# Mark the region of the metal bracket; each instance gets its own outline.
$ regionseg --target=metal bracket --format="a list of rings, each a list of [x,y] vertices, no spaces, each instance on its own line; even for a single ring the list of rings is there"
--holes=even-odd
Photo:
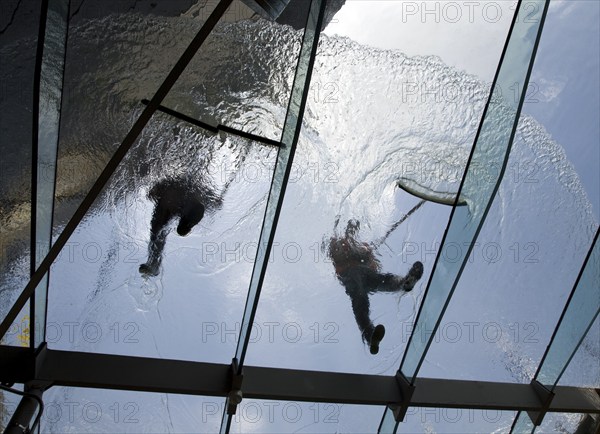
[[[237,407],[241,402],[243,398],[243,394],[241,389],[243,380],[243,368],[238,372],[239,366],[237,358],[233,358],[231,366],[231,386],[230,391],[227,396],[227,415],[235,415],[236,413]]]
[[[555,395],[552,391],[548,389],[541,383],[534,379],[530,383],[536,393],[542,404],[541,411],[527,411],[527,413],[534,425],[537,426],[541,425],[546,413],[548,412],[551,403]]]
[[[411,384],[402,372],[398,370],[395,377],[401,393],[402,401],[397,404],[393,404],[387,405],[393,413],[396,422],[402,422],[404,419],[410,403],[412,399],[413,394],[415,390],[415,386]]]

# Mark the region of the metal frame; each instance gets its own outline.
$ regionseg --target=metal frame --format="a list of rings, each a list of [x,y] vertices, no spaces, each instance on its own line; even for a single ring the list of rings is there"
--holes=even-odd
[[[27,348],[0,346],[0,382],[36,383],[63,386],[226,397],[231,389],[231,365],[223,364],[53,350],[42,347],[37,353]],[[398,402],[403,398],[396,376],[369,375],[244,366],[243,392],[245,398],[350,404],[385,405]],[[410,407],[461,408],[504,410],[541,411],[542,405],[535,390],[528,384],[417,378],[414,392],[410,400]],[[547,409],[552,412],[600,413],[600,389],[559,386],[554,390],[555,396]]]
[[[196,119],[172,109],[160,104],[156,110],[199,127],[216,134],[220,132],[227,133],[234,135],[269,146],[280,147],[281,143],[275,140],[266,138],[261,136],[250,133],[221,124],[215,126],[205,122]],[[145,99],[140,101],[145,105],[149,104],[149,100]]]

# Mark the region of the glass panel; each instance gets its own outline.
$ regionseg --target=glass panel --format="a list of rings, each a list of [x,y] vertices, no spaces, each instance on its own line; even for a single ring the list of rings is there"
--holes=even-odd
[[[31,160],[32,138],[33,86],[41,5],[41,1],[37,0],[26,2],[15,0],[0,1],[0,173],[0,271],[0,319],[4,318],[10,307],[28,280],[30,269],[30,236],[32,164]]]
[[[230,433],[340,433],[359,433],[376,432],[380,410],[377,406],[303,402],[244,399],[238,406],[236,413],[232,418]]]
[[[293,81],[302,42],[302,31],[294,31],[289,27],[258,18],[251,9],[238,0],[230,8],[230,15],[224,17],[225,24],[216,28],[190,64],[188,69],[165,99],[163,105],[191,117],[215,125],[220,124],[280,142],[285,119],[286,110],[292,90]],[[300,18],[306,23],[306,18],[304,13]]]
[[[584,260],[598,224],[598,218],[593,211],[600,184],[588,181],[597,175],[598,129],[598,89],[593,78],[599,75],[600,7],[596,2],[577,1],[569,3],[554,2],[550,4],[525,101],[505,175],[470,258],[428,353],[420,375],[430,377],[530,383],[544,353]],[[588,345],[579,351],[581,369],[572,371],[569,381],[575,385],[594,383],[591,365],[597,365],[598,352]],[[564,34],[577,35],[577,41],[565,40]],[[470,369],[463,369],[467,361]]]
[[[243,366],[250,338],[268,261],[271,255],[272,245],[285,192],[287,186],[304,113],[316,51],[322,24],[326,2],[319,0],[312,0],[308,14],[303,40],[283,130],[280,147],[278,153],[265,213],[251,280],[235,356],[239,364],[238,371]],[[220,433],[229,432],[232,421],[231,415],[223,411]]]
[[[509,429],[514,417],[514,412],[510,411],[463,409],[441,408],[417,408],[413,407],[408,409],[405,420],[398,425],[397,431],[380,429],[379,433],[408,433],[427,432],[449,434],[454,433],[459,434],[466,433],[505,433]]]
[[[95,189],[89,193],[78,209],[77,218],[65,225],[66,230],[60,234],[44,261],[18,298],[16,304],[12,306],[0,327],[3,335],[28,297],[33,294],[35,287],[43,278],[46,271],[62,250],[74,230],[93,203],[102,188],[109,180],[114,169],[137,139],[146,125],[153,113],[152,108],[142,111],[135,124],[129,132],[110,161],[110,165],[105,168],[95,184]],[[204,25],[202,25],[159,89],[154,102],[159,103],[172,86],[214,26],[230,4],[232,0],[221,0]],[[186,225],[191,222],[186,221]]]
[[[21,396],[7,391],[0,390],[0,431],[4,432],[21,399]],[[22,392],[23,390],[23,386],[19,384],[15,384],[12,388]]]
[[[467,201],[468,207],[454,207],[434,270],[430,278],[421,308],[400,367],[405,376],[413,383],[419,370],[462,272],[469,258],[478,235],[498,188],[510,152],[524,94],[518,92],[514,101],[506,97],[508,89],[515,83],[527,83],[547,6],[545,1],[520,3],[507,43],[506,50],[500,63],[495,84],[474,145],[474,149],[461,186],[460,194]],[[393,418],[392,412],[386,407],[382,424],[386,429],[394,424],[389,419]],[[457,254],[451,257],[443,252],[451,246],[465,246],[456,250]],[[495,168],[494,173],[490,173],[490,168]],[[531,5],[534,14],[529,13]]]
[[[460,249],[457,257],[450,260],[447,255],[439,255],[420,311],[400,369],[413,382],[432,340],[432,335],[425,339],[420,338],[429,330],[435,331],[437,324],[445,309],[459,278],[497,189],[511,145],[519,114],[522,95],[514,100],[502,97],[514,83],[527,83],[529,67],[533,62],[534,52],[541,29],[546,5],[544,1],[525,3],[534,7],[534,15],[530,17],[529,9],[524,9],[522,3],[498,72],[497,80],[481,125],[479,134],[474,146],[474,151],[466,171],[461,191],[469,207],[455,207],[442,247],[467,244],[468,248]],[[498,169],[495,175],[482,177],[481,169],[494,167]]]
[[[439,59],[431,57],[409,57],[402,53],[403,47],[399,41],[395,50],[386,50],[362,45],[333,34],[321,40],[302,131],[274,244],[274,251],[265,281],[255,323],[263,335],[251,340],[249,363],[255,365],[363,373],[392,374],[396,371],[407,341],[428,275],[431,271],[451,208],[428,201],[421,206],[418,198],[396,187],[398,181],[407,179],[431,192],[455,197],[490,87],[472,76],[447,66]],[[360,231],[353,237],[357,245],[367,244],[381,273],[406,276],[418,261],[424,265],[423,275],[416,283],[412,292],[396,291],[392,294],[379,291],[369,297],[371,321],[385,326],[386,332],[377,357],[373,357],[356,320],[347,288],[342,281],[343,266],[332,264],[329,245],[343,240],[349,220],[360,222]],[[404,2],[375,2],[372,7],[380,7],[378,18],[360,24],[366,33],[378,31],[378,22],[393,12],[398,16]],[[506,27],[491,25],[486,30],[502,41],[506,39]],[[327,29],[334,28],[346,7],[353,8],[356,2],[347,2]],[[346,29],[355,28],[349,20]],[[444,93],[449,87],[456,93]],[[440,83],[448,84],[442,92]]]
[[[585,209],[582,205],[579,213],[592,212],[597,223],[600,215],[600,172],[597,164],[600,159],[600,125],[598,121],[600,117],[600,89],[596,84],[600,75],[600,3],[581,0],[568,1],[551,1],[543,37],[541,41],[522,113],[532,115],[544,128],[564,149],[566,155],[562,158],[572,165],[571,170],[577,173],[578,182],[570,175],[563,175],[563,181],[574,191],[583,190],[587,197]],[[563,36],[567,34],[572,35],[567,42]],[[586,209],[588,200],[591,205],[591,210]]]
[[[250,328],[253,322],[263,280],[271,250],[270,244],[273,240],[282,203],[290,173],[295,150],[302,122],[309,84],[316,52],[324,10],[321,0],[312,0],[295,77],[281,140],[282,145],[278,153],[262,227],[258,250],[249,289],[241,331],[236,351],[236,358],[243,364],[248,343]]]
[[[69,0],[49,0],[44,47],[41,69],[39,107],[39,117],[37,151],[37,171],[35,230],[36,235],[35,268],[40,265],[51,245],[52,223],[54,208],[55,184],[62,92],[65,55],[68,24]],[[42,333],[34,333],[34,347],[39,346],[45,339],[45,328],[48,278],[47,274],[36,289],[34,306],[33,310],[35,326],[34,331],[40,330]]]
[[[600,317],[597,317],[595,321],[590,328],[583,341],[574,355],[560,379],[558,384],[566,386],[581,387],[600,388],[600,366],[597,361],[600,359]]]
[[[583,190],[574,191],[562,181],[563,176],[576,179],[572,166],[565,160],[563,151],[532,118],[521,116],[506,175],[501,183],[497,200],[493,204],[456,289],[433,340],[420,374],[425,377],[467,379],[471,380],[530,383],[544,353],[587,253],[596,223],[589,209]],[[587,352],[588,363],[593,363],[594,353]],[[470,369],[463,369],[466,362]]]
[[[535,432],[540,433],[549,433],[553,432],[560,433],[570,433],[579,434],[596,433],[600,425],[600,417],[596,414],[584,414],[562,413],[548,413],[541,425],[537,428]]]
[[[218,3],[214,1],[200,3],[193,8],[189,0],[176,0],[167,2],[77,2],[73,5],[65,72],[65,86],[57,174],[55,224],[54,233],[69,220],[82,198],[89,190],[143,109],[142,99],[151,98],[201,26]],[[184,71],[179,80],[187,76],[186,89],[191,89],[194,83]],[[192,75],[197,79],[201,71],[194,69]],[[204,45],[199,51],[206,50]]]
[[[517,422],[513,428],[512,433],[519,434],[546,433],[571,433],[578,434],[595,433],[600,425],[600,418],[596,415],[565,413],[547,413],[540,427],[534,427],[530,420],[525,413],[521,413]]]
[[[275,149],[234,137],[222,139],[164,114],[155,114],[139,140],[67,243],[51,271],[47,332],[49,348],[105,353],[230,363],[240,328],[239,323],[250,277],[275,157]],[[188,236],[178,235],[191,228]]]
[[[600,288],[600,245],[598,241],[599,230],[596,235],[588,257],[582,268],[581,273],[564,310],[547,350],[534,378],[551,390],[555,387],[589,329],[597,317],[600,310],[598,288]],[[533,425],[526,414],[522,412],[517,417],[514,429],[515,433],[528,432]]]
[[[600,311],[600,245],[597,234],[589,258],[584,266],[583,271],[575,287],[561,318],[547,352],[538,370],[536,377],[538,381],[553,390],[562,374]]]
[[[61,387],[53,387],[44,393],[45,408],[41,420],[43,432],[75,432],[138,433],[142,432],[155,433],[184,432],[217,432],[220,419],[220,411],[224,402],[223,398],[126,391]]]
[[[511,430],[511,433],[520,434],[533,434],[535,427],[532,421],[526,412],[519,412],[517,415]]]

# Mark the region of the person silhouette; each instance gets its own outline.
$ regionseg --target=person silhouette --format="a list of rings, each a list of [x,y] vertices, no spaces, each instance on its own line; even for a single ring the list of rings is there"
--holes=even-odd
[[[348,223],[343,237],[332,237],[329,241],[329,255],[334,266],[336,275],[351,300],[353,312],[364,342],[369,345],[371,354],[377,354],[379,350],[379,345],[385,334],[385,328],[382,324],[374,325],[370,318],[370,309],[369,294],[377,292],[386,292],[393,293],[402,291],[407,292],[411,291],[423,273],[423,264],[418,261],[413,264],[407,275],[403,277],[390,273],[381,273],[381,265],[373,252],[374,246],[368,243],[358,241],[357,237],[361,226],[359,221],[351,219]]]
[[[172,219],[179,218],[177,233],[181,236],[185,236],[191,232],[192,228],[200,222],[204,216],[206,201],[200,189],[192,183],[182,178],[167,178],[157,182],[148,193],[148,198],[155,203],[150,228],[150,241],[148,247],[148,260],[139,266],[139,273],[146,275],[155,276],[159,274],[162,256],[167,236],[170,231],[168,226]]]

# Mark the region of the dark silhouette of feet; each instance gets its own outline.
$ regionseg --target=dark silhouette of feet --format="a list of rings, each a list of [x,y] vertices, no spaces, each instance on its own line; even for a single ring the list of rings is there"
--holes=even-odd
[[[139,266],[139,272],[142,274],[150,276],[157,276],[160,272],[160,268],[158,264],[151,265],[144,263]]]
[[[370,353],[374,355],[379,353],[379,345],[383,338],[385,334],[385,328],[382,324],[378,324],[375,328],[370,339]]]
[[[154,208],[150,226],[150,241],[148,247],[148,260],[139,266],[139,273],[153,277],[160,273],[160,266],[167,237],[170,230],[169,225],[172,220],[178,219],[177,232],[181,237],[189,234],[194,226],[202,220],[205,212],[205,206],[210,203],[209,196],[201,191],[199,187],[189,180],[181,178],[166,178],[156,183],[148,194],[148,198],[154,202]]]
[[[404,279],[403,290],[406,292],[411,292],[415,285],[422,276],[423,274],[423,265],[420,261],[416,261],[412,266],[408,273]]]

